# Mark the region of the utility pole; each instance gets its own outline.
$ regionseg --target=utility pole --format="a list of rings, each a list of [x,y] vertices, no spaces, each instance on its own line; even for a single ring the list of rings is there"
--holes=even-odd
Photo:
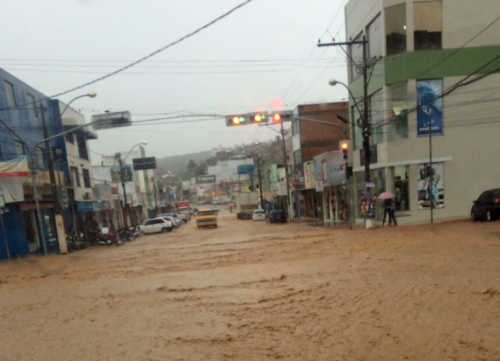
[[[366,48],[367,42],[364,35],[362,41],[339,42],[323,44],[319,43],[317,47],[334,46],[342,46],[363,45],[363,63],[361,68],[363,79],[363,114],[359,114],[362,116],[362,130],[363,140],[364,158],[365,184],[371,181],[370,165],[371,159],[371,155],[369,139],[371,132],[369,121],[369,114],[368,110],[369,106],[368,93],[368,70],[371,66],[368,61]],[[352,102],[356,103],[354,97]],[[366,191],[369,191],[368,186]],[[350,60],[354,63],[353,59]]]
[[[255,154],[255,155],[257,159],[257,169],[258,173],[259,191],[261,200],[260,205],[261,203],[261,209],[264,210],[265,210],[265,203],[263,197],[263,190],[261,174],[260,163],[260,159],[259,154]]]
[[[287,204],[285,209],[286,209],[289,216],[291,212],[289,208],[290,206],[290,190],[288,172],[288,164],[286,151],[285,138],[285,133],[284,126],[283,127],[284,120],[282,118],[280,122],[281,128],[282,143],[283,157],[285,169],[286,190],[287,192]],[[293,218],[288,217],[291,219]]]
[[[45,153],[47,161],[47,165],[49,173],[49,177],[51,185],[51,189],[54,206],[54,210],[55,214],[60,214],[62,213],[60,208],[61,202],[58,189],[56,187],[56,183],[54,170],[54,166],[50,144],[50,140],[45,140],[44,144],[45,146]],[[43,130],[43,136],[45,139],[49,138],[48,130],[46,125],[45,114],[46,108],[40,103],[39,110],[40,108],[42,126]]]
[[[115,157],[118,161],[120,169],[120,173],[122,188],[123,189],[124,201],[123,211],[124,217],[124,228],[126,229],[130,228],[128,226],[128,222],[127,217],[129,212],[128,211],[128,205],[126,192],[125,183],[123,177],[123,167],[122,169],[123,163],[121,157],[121,153],[116,153]]]

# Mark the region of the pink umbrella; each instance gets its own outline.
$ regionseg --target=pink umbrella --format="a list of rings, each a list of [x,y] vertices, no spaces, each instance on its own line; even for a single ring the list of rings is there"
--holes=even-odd
[[[381,193],[378,197],[379,200],[383,200],[390,199],[394,197],[394,193],[393,195],[392,193],[387,191],[388,192],[385,192]]]

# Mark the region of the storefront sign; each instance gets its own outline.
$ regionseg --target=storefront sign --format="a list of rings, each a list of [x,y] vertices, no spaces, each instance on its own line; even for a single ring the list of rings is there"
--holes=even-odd
[[[27,159],[27,156],[22,156],[9,160],[0,162],[0,178],[11,177],[29,177],[30,175]]]
[[[102,210],[102,206],[100,202],[76,202],[77,208],[77,212],[81,213],[101,211]]]
[[[434,206],[434,208],[444,208],[444,163],[433,163],[431,168],[430,164],[418,164],[418,180],[417,184],[418,192],[418,210],[426,209],[430,209],[431,205],[431,199]]]
[[[418,100],[417,123],[417,136],[429,136],[429,128],[432,135],[443,135],[443,100],[442,96],[443,90],[443,83],[442,79],[434,79],[432,80],[421,80],[417,81],[417,94]]]
[[[306,162],[308,163],[304,163],[304,185],[305,189],[310,189],[315,188],[316,179],[315,174],[314,166],[314,162]]]

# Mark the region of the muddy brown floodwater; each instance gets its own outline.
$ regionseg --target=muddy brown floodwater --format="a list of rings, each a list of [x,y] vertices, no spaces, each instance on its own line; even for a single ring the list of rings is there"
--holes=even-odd
[[[96,248],[64,256],[35,257],[0,263],[0,361],[107,360],[298,360],[500,360],[500,222],[485,223],[455,222],[421,226],[349,230],[342,227],[312,227],[305,224],[270,225],[263,222],[241,221],[223,208],[217,229],[195,229],[193,221],[171,233],[145,236],[117,248]]]

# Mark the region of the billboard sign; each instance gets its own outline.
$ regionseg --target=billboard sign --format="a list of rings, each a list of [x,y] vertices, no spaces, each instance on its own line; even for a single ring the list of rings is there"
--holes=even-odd
[[[242,165],[238,166],[238,175],[241,175],[254,174],[255,168],[254,170],[254,165],[248,164],[244,165]]]
[[[108,129],[120,127],[131,126],[132,122],[131,119],[131,115],[129,111],[124,111],[122,112],[106,113],[102,114],[92,115],[92,125],[94,130]]]
[[[316,172],[315,171],[316,181],[320,180],[323,182],[323,186],[325,187],[342,185],[346,179],[344,170],[345,162],[342,151],[330,151],[314,157],[315,168]]]
[[[430,80],[421,80],[417,81],[417,96],[418,100],[417,123],[417,136],[428,136],[430,127],[432,135],[443,135],[443,100],[442,96],[443,92],[443,83],[442,79],[434,79]]]
[[[135,171],[152,169],[156,169],[157,167],[156,162],[156,158],[154,157],[148,157],[146,158],[137,158],[133,159],[133,167]]]
[[[199,175],[197,176],[196,177],[196,184],[199,184],[216,183],[216,176],[214,175]]]

